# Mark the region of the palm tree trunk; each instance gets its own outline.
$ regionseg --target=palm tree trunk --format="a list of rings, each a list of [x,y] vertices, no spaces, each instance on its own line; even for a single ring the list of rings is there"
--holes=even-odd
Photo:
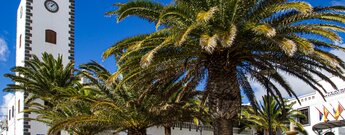
[[[214,135],[233,135],[233,127],[238,120],[237,118],[240,111],[241,103],[241,99],[239,86],[237,81],[236,72],[236,68],[232,67],[230,68],[224,65],[223,66],[211,63],[208,67],[208,73],[209,77],[207,82],[206,91],[206,95],[208,95],[208,103],[210,108],[210,112],[214,120],[213,124],[214,128]]]
[[[257,130],[257,133],[255,134],[260,135],[265,135],[265,134],[264,130]]]
[[[140,130],[135,129],[137,130],[131,129],[128,131],[128,135],[147,135],[146,130],[147,129],[138,129]]]
[[[171,126],[164,126],[164,129],[165,135],[171,135]]]
[[[233,133],[233,129],[232,122],[231,122],[227,119],[219,119],[215,121],[216,125],[215,124],[214,128],[215,126],[214,135],[232,135]]]

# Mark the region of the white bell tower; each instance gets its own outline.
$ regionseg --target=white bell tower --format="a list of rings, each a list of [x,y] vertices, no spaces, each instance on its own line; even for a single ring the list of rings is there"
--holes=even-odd
[[[74,27],[75,5],[75,0],[21,0],[17,14],[17,26],[16,59],[16,66],[25,66],[24,62],[29,59],[33,55],[40,57],[44,51],[54,55],[56,58],[59,54],[63,56],[63,61],[65,65],[69,62],[74,60]],[[14,97],[8,107],[8,135],[43,135],[47,133],[48,128],[45,124],[34,121],[23,120],[23,118],[30,118],[35,117],[35,114],[21,113],[20,112],[27,107],[24,105],[26,95],[22,92],[16,92]]]

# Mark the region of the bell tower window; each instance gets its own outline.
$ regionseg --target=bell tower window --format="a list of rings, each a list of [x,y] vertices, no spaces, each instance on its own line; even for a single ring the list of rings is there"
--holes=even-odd
[[[12,117],[14,117],[14,106],[12,106]]]
[[[22,43],[22,34],[20,34],[19,39],[19,46],[21,49]]]
[[[18,112],[19,114],[21,110],[20,109],[20,100],[18,100]]]
[[[8,117],[10,121],[11,119],[11,110],[9,110],[9,112]]]
[[[45,41],[48,43],[56,44],[57,42],[57,33],[55,31],[48,29],[45,31]]]

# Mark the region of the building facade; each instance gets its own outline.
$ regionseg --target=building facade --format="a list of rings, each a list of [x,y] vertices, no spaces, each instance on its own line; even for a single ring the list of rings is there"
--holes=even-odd
[[[39,57],[45,52],[52,54],[55,56],[62,55],[65,66],[69,61],[74,61],[74,24],[75,0],[21,0],[17,13],[16,60],[16,66],[25,66],[25,61],[30,59],[34,55]],[[47,126],[41,122],[23,120],[23,118],[33,118],[37,116],[32,113],[22,113],[22,110],[26,109],[25,99],[28,95],[23,92],[15,92],[14,96],[9,103],[7,107],[8,108],[7,125],[7,135],[43,135],[47,133]]]
[[[322,123],[333,121],[338,120],[344,120],[345,116],[345,112],[341,113],[338,118],[336,116],[338,108],[341,110],[344,108],[342,108],[345,104],[345,82],[339,78],[335,77],[329,78],[337,85],[337,89],[333,88],[331,85],[324,81],[320,81],[320,82],[327,92],[323,92],[325,99],[323,98],[321,94],[317,92],[313,92],[299,97],[298,98],[301,102],[301,104],[298,103],[296,99],[291,99],[290,102],[297,102],[292,108],[299,110],[307,117],[298,120],[303,124],[309,135],[314,135],[319,134],[312,130],[313,126],[317,124]],[[345,135],[345,127],[339,127],[337,128],[332,128],[322,131],[321,134],[328,132],[332,132],[336,135]],[[325,116],[329,113],[327,117]]]

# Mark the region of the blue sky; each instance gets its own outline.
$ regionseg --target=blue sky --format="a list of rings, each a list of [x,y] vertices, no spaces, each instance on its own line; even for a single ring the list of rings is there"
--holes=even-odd
[[[76,23],[75,31],[76,29],[75,38],[75,53],[76,65],[88,62],[92,60],[100,62],[110,70],[115,72],[115,62],[112,58],[102,62],[101,53],[114,43],[124,38],[143,33],[151,32],[155,30],[154,25],[140,19],[133,17],[126,19],[120,23],[116,23],[115,18],[103,15],[108,11],[113,10],[112,4],[119,2],[125,2],[128,0],[76,0]],[[9,79],[3,77],[3,74],[8,73],[13,66],[15,66],[15,54],[16,20],[16,14],[18,5],[20,0],[1,0],[0,5],[0,15],[1,19],[0,24],[0,97],[2,97],[5,93],[1,90],[9,83],[11,83]],[[345,0],[308,0],[313,6],[340,5],[345,5]],[[2,101],[0,98],[0,104]]]

